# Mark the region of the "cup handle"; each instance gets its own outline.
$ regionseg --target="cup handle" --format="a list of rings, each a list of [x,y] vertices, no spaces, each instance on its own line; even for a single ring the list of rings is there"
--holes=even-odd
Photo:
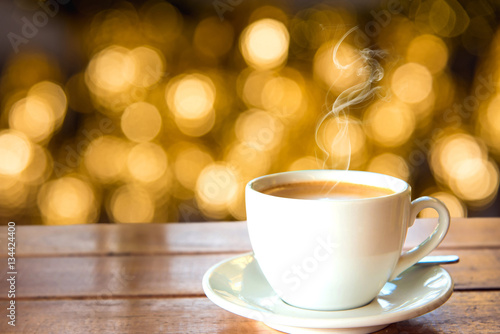
[[[389,281],[395,278],[404,271],[415,264],[421,259],[426,256],[439,245],[448,232],[450,221],[449,211],[443,203],[437,199],[425,196],[414,200],[411,204],[409,226],[411,226],[414,222],[418,213],[425,208],[432,208],[436,210],[439,216],[437,225],[432,234],[425,240],[417,246],[406,252],[402,253],[389,279]]]

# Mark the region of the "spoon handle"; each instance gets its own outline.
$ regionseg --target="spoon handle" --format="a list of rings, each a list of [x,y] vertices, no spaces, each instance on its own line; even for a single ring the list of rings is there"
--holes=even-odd
[[[459,261],[459,256],[455,255],[435,255],[431,256],[427,256],[420,260],[417,264],[422,265],[428,265],[445,264],[449,264],[458,263]]]

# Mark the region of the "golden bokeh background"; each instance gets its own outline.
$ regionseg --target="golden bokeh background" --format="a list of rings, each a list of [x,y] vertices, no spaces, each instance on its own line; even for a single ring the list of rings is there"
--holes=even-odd
[[[500,33],[497,3],[486,1],[426,0],[343,3],[334,6],[319,2],[279,1],[178,1],[114,2],[49,0],[43,2],[19,1],[0,5],[4,24],[0,69],[0,214],[3,224],[12,221],[23,224],[137,223],[245,219],[244,185],[253,178],[270,173],[301,169],[346,168],[384,173],[404,179],[412,185],[414,197],[429,195],[444,201],[454,216],[499,216],[500,110]],[[354,86],[366,84],[374,67],[359,57],[366,48],[383,51],[374,56],[385,74],[374,84],[379,90],[363,101],[319,122],[331,109],[337,97]],[[345,33],[355,26],[359,27],[339,44]],[[433,217],[436,212],[423,210],[421,217]]]

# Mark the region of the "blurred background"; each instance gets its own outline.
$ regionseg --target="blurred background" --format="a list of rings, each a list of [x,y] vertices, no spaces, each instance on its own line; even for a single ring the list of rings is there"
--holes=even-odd
[[[48,0],[40,1],[19,0],[0,3],[0,211],[1,223],[40,224],[184,222],[245,219],[244,186],[250,179],[269,173],[300,169],[343,168],[380,172],[404,179],[413,186],[413,196],[432,195],[445,202],[454,216],[500,216],[498,195],[500,151],[500,3],[493,1],[420,0],[358,1],[247,1],[243,0],[177,1]],[[379,64],[384,73],[373,84],[378,90],[357,104],[338,111],[341,117],[327,117],[337,97],[354,86],[366,84]],[[368,48],[375,51],[368,61],[361,58]],[[341,44],[337,44],[349,29],[358,26]],[[332,56],[337,45],[336,60],[342,67],[335,66]],[[425,210],[420,216],[433,216],[434,212]]]

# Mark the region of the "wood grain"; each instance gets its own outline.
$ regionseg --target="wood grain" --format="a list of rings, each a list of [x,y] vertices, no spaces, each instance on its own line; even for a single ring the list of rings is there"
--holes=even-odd
[[[171,254],[225,253],[244,252],[251,250],[245,223],[241,222],[235,223],[221,222],[219,223],[159,224],[102,224],[63,226],[17,226],[17,256],[77,256],[86,255]],[[441,249],[500,247],[500,218],[472,218],[470,219],[453,219],[449,233],[441,245]],[[435,219],[418,219],[414,226],[410,230],[407,240],[407,248],[416,245],[430,234],[436,221]],[[0,244],[6,244],[7,229],[0,227]],[[0,257],[5,257],[7,253],[1,252]]]
[[[211,266],[236,254],[213,254],[209,255],[183,255],[125,256],[22,258],[18,264],[18,298],[105,298],[139,296],[145,297],[154,296],[197,296],[204,295],[201,285],[203,275]],[[456,290],[500,289],[500,248],[489,250],[461,250],[457,251],[445,250],[436,251],[435,254],[457,254],[462,258],[458,264],[449,265],[445,267],[453,277]],[[0,281],[0,291],[7,291],[7,281],[4,276]],[[0,295],[0,299],[5,299],[6,295]]]
[[[201,285],[202,276],[209,267],[224,259],[251,250],[245,223],[196,223],[192,224],[158,224],[47,226],[17,226],[17,278],[16,287],[17,327],[11,328],[5,320],[0,322],[0,333],[232,333],[279,333],[258,322],[237,316],[218,307],[204,297]],[[444,267],[451,273],[455,283],[455,291],[450,300],[440,308],[424,316],[394,324],[379,332],[388,334],[403,333],[499,333],[500,295],[500,219],[463,219],[453,220],[449,234],[435,254],[459,254],[460,263]],[[407,247],[411,247],[426,238],[433,228],[435,220],[423,219],[416,222],[409,232]],[[7,291],[5,272],[5,260],[0,277],[0,291]],[[0,308],[5,310],[8,302],[6,295],[0,294]],[[6,229],[0,229],[0,245],[6,245]]]
[[[90,255],[165,254],[185,253],[189,254],[223,252],[239,252],[251,250],[245,223],[221,223],[157,224],[97,224],[62,226],[17,226],[17,256],[67,256]],[[0,244],[6,242],[7,228],[0,228]],[[5,253],[0,253],[0,257],[6,257]]]
[[[100,300],[23,301],[18,303],[18,321],[15,329],[7,325],[6,321],[0,321],[0,333],[167,333],[171,334],[200,333],[226,333],[231,334],[278,333],[259,322],[235,315],[218,307],[205,297],[197,298],[171,298],[167,299],[147,298]],[[500,324],[497,317],[500,312],[500,292],[457,292],[442,306],[432,312],[416,318],[394,324],[377,333],[395,334],[400,333],[424,333],[428,334],[439,333],[453,334],[472,333],[500,333]],[[1,301],[0,308],[6,307],[7,302]]]

